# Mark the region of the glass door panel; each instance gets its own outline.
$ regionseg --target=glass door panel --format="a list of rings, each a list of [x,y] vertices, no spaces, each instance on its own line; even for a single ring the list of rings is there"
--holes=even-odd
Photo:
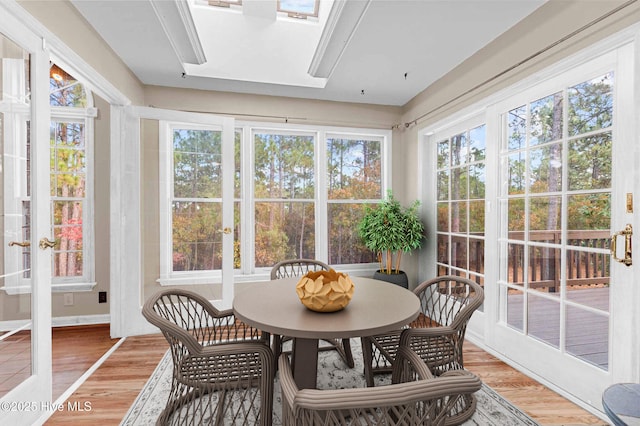
[[[30,167],[30,129],[29,125],[30,107],[30,81],[29,77],[30,61],[30,54],[0,33],[0,58],[2,62],[0,73],[1,88],[0,97],[0,149],[2,153],[0,165],[0,184],[2,188],[0,229],[3,236],[0,247],[0,292],[0,399],[6,395],[32,375],[32,355],[31,262],[31,225],[30,202],[31,192],[29,175]]]
[[[17,37],[20,41],[0,33],[0,151],[2,155],[0,161],[0,228],[2,232],[0,240],[0,331],[0,402],[29,402],[29,409],[2,412],[3,424],[32,424],[41,416],[51,398],[51,250],[40,249],[38,242],[45,237],[51,238],[49,183],[49,170],[50,162],[48,136],[49,121],[48,86],[48,53],[42,49],[42,39],[28,32],[14,20],[8,19],[0,24]]]
[[[610,331],[613,320],[610,308],[610,238],[613,228],[612,199],[617,196],[612,183],[612,165],[621,152],[613,147],[614,73],[603,66],[590,72],[586,65],[582,71],[585,77],[576,83],[556,85],[546,96],[532,96],[529,102],[514,101],[502,115],[503,138],[500,156],[501,170],[499,202],[500,209],[499,322],[491,345],[508,357],[592,405],[597,406],[596,396],[611,378],[610,363],[612,340]],[[577,389],[575,377],[580,377],[581,385]]]

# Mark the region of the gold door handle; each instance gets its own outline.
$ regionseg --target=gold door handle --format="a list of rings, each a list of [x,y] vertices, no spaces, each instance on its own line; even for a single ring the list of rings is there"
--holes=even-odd
[[[44,250],[48,248],[52,248],[55,246],[56,242],[54,241],[50,241],[47,237],[43,237],[39,242],[39,247]]]
[[[624,230],[614,233],[611,238],[611,242],[610,247],[611,255],[614,260],[627,266],[632,266],[632,242],[631,238],[633,233],[632,226],[631,224],[627,224]],[[617,258],[617,239],[620,235],[625,237],[625,243],[624,258]]]
[[[13,246],[28,247],[30,246],[30,241],[19,242],[17,241],[12,241],[8,243],[8,246],[13,247]]]
[[[217,231],[220,232],[221,232],[225,234],[230,234],[232,231],[230,227],[225,227],[224,229],[220,230]]]

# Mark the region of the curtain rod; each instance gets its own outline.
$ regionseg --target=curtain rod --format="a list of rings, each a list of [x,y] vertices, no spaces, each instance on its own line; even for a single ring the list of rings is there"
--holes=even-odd
[[[630,0],[604,14],[567,35],[520,61],[504,70],[482,82],[467,90],[461,94],[434,108],[414,119],[403,124],[399,123],[392,126],[392,130],[404,128],[409,128],[410,126],[415,125],[422,119],[471,93],[508,73],[557,46],[558,45],[565,42],[591,27],[624,9],[638,0]]]
[[[305,117],[277,116],[275,115],[265,115],[242,113],[227,112],[207,111],[190,110],[182,109],[175,109],[178,111],[190,113],[207,114],[215,115],[236,116],[258,118],[264,118],[282,120],[286,123],[290,120],[306,121],[308,119]],[[149,105],[149,107],[154,108],[161,108],[154,105]]]
[[[203,111],[180,109],[173,109],[176,111],[192,113],[229,116],[253,118],[259,118],[277,120],[283,120],[285,124],[291,121],[310,121],[307,117],[284,116],[252,114],[244,113],[223,112],[211,111]],[[352,122],[336,120],[313,120],[313,125],[333,126],[352,127],[359,128],[366,127],[374,129],[388,129],[387,125],[382,126],[378,123],[370,123]],[[151,104],[149,104],[149,108],[161,108]]]

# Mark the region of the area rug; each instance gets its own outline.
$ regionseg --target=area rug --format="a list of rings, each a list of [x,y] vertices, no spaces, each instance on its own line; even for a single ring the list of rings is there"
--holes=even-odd
[[[167,352],[121,422],[121,426],[139,426],[153,425],[165,406],[171,383],[172,367],[171,354]],[[465,426],[534,426],[539,424],[489,387],[483,384],[481,389],[475,394],[478,402],[476,411],[471,419],[464,423]],[[363,371],[361,348],[359,339],[352,339],[351,344],[355,365],[354,369],[348,369],[336,351],[324,351],[319,353],[317,385],[319,389],[365,387]],[[281,425],[281,394],[277,373],[274,385],[274,397],[273,426]],[[389,379],[388,375],[377,375],[376,380],[376,386],[388,383]]]

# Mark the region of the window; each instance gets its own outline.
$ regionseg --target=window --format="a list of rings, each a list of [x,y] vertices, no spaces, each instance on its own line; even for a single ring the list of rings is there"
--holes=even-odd
[[[223,7],[228,8],[232,6],[241,6],[243,1],[239,0],[208,0],[207,4],[210,6],[219,7]]]
[[[192,271],[217,270],[221,269],[222,249],[221,235],[216,231],[222,228],[221,131],[213,129],[192,129],[184,127],[172,127],[173,153],[172,171],[173,177],[173,194],[171,207],[173,271]]]
[[[484,281],[484,253],[485,225],[486,145],[485,136],[486,126],[483,124],[452,135],[437,142],[437,275],[445,275],[449,274],[467,277],[483,285]]]
[[[318,6],[319,0],[278,0],[278,11],[285,13],[290,17],[302,19],[307,19],[307,17],[318,17]]]
[[[357,226],[364,214],[364,208],[368,203],[375,202],[383,198],[382,191],[382,139],[369,137],[365,139],[356,138],[347,135],[329,134],[326,139],[327,159],[327,183],[328,199],[327,203],[329,264],[354,264],[376,262],[375,254],[366,248],[361,241],[357,231]]]
[[[316,191],[315,182],[315,154],[316,136],[312,134],[275,132],[258,131],[254,132],[254,186],[255,208],[255,267],[269,267],[281,260],[289,258],[316,258],[315,244]]]
[[[366,130],[346,133],[340,129],[303,126],[254,125],[250,123],[239,123],[235,134],[234,249],[234,266],[236,275],[265,275],[276,262],[288,258],[314,258],[355,270],[359,268],[373,269],[377,264],[376,256],[360,242],[357,227],[366,205],[380,202],[388,187],[386,168],[391,131]],[[197,283],[219,280],[222,255],[219,231],[221,227],[220,162],[220,137],[216,130],[173,123],[161,128],[170,142],[161,151],[161,172],[168,171],[166,176],[161,175],[161,193],[170,195],[171,205],[161,206],[169,220],[161,228],[161,243],[171,247],[171,257],[161,254],[161,284],[186,283],[182,278],[198,275]]]
[[[93,285],[94,276],[93,265],[93,226],[92,222],[93,212],[92,146],[93,136],[93,119],[96,110],[87,107],[89,97],[84,88],[74,77],[55,64],[50,67],[50,94],[51,116],[50,136],[52,224],[52,234],[56,243],[53,249],[53,285],[59,284],[82,283]]]

